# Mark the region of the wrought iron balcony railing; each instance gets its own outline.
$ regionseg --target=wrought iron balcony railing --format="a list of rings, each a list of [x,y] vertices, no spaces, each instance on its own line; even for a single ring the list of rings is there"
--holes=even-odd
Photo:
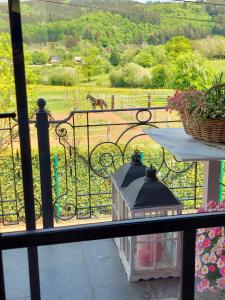
[[[57,222],[87,218],[110,220],[111,216],[111,186],[109,175],[114,172],[123,164],[129,161],[134,148],[143,152],[143,160],[146,165],[153,164],[157,168],[159,177],[171,188],[176,196],[183,202],[185,211],[197,208],[201,203],[202,196],[203,168],[201,163],[180,163],[164,149],[160,147],[152,140],[146,137],[142,129],[146,127],[178,127],[180,121],[165,111],[165,107],[139,108],[126,109],[83,111],[72,111],[65,119],[57,120],[48,117],[48,113],[45,109],[45,101],[39,101],[39,110],[36,114],[37,118],[30,121],[31,138],[36,210],[36,220],[44,214],[49,215],[50,220],[54,217]],[[8,123],[2,124],[1,133],[1,153],[0,162],[2,171],[0,185],[0,205],[1,211],[0,216],[3,224],[14,224],[24,220],[23,190],[21,177],[19,145],[16,120],[9,119]],[[40,188],[40,177],[45,186],[48,180],[48,186],[44,190]],[[41,177],[39,173],[39,165],[41,169]],[[47,174],[49,174],[49,178],[46,182]],[[38,148],[40,154],[38,160]]]

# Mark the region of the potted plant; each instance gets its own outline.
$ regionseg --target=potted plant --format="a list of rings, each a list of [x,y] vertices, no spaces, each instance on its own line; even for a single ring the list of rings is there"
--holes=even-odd
[[[217,298],[215,299],[225,299],[225,234],[224,227],[215,227],[213,228],[205,228],[197,230],[196,241],[196,260],[195,273],[197,284],[197,291],[201,293],[205,293],[209,292],[214,293]],[[225,208],[225,201],[219,204],[214,201],[209,201],[207,208],[200,209],[198,212],[206,212],[224,210]]]
[[[185,131],[189,134],[197,138],[210,142],[225,142],[225,83],[223,83],[223,72],[219,77],[215,77],[212,87],[207,90],[202,91],[198,90],[178,91],[172,96],[168,98],[168,111],[175,110],[179,112]]]

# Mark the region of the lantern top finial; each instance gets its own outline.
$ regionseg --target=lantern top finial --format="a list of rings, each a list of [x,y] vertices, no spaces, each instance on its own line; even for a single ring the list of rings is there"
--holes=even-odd
[[[111,178],[116,185],[120,188],[124,188],[126,187],[132,182],[138,178],[143,177],[145,173],[146,166],[142,164],[141,157],[141,153],[136,149],[135,148],[134,152],[131,157],[131,162],[125,164],[118,169],[115,173],[111,175]]]
[[[132,155],[131,160],[131,164],[134,165],[138,165],[136,164],[140,165],[142,164],[141,157],[141,155],[138,149],[135,149],[133,154]]]
[[[155,169],[151,163],[150,167],[147,167],[145,171],[145,174],[144,181],[150,182],[149,181],[153,182],[151,181],[158,181],[158,179],[156,175],[157,172],[156,167]]]

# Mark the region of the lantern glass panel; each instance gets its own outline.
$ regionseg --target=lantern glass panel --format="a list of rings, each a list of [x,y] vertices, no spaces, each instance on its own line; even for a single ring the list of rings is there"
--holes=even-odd
[[[143,235],[141,236],[137,236],[136,239],[136,244],[135,263],[135,267],[136,271],[140,271],[148,269],[153,269],[154,267],[155,254],[154,249],[155,239],[155,235]]]
[[[123,213],[124,211],[123,219],[130,219],[131,217],[131,213],[125,202],[123,202]]]
[[[177,255],[178,243],[179,233],[177,232],[169,232],[163,234],[163,247],[165,251],[165,254],[168,260],[171,264],[172,266],[176,266],[177,264]]]
[[[113,220],[119,220],[119,194],[118,190],[113,186],[115,185],[112,185],[112,202],[114,213]]]

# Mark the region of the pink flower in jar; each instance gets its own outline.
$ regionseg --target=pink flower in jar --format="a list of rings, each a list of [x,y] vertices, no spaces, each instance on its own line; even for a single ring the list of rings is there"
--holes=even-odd
[[[212,263],[216,263],[217,262],[217,258],[215,254],[213,252],[210,256],[210,262]]]
[[[219,207],[221,208],[219,209],[225,209],[225,201],[221,202],[223,203],[220,203]]]
[[[202,243],[203,248],[208,248],[211,244],[211,240],[209,238],[205,238]]]
[[[209,268],[210,273],[211,272],[215,272],[216,268],[215,265],[210,265]]]
[[[218,279],[217,282],[217,286],[219,289],[223,289],[225,286],[225,277],[222,277]]]
[[[203,281],[202,279],[199,285],[200,289],[200,291],[205,291],[209,289],[209,281],[207,279],[203,279]]]
[[[224,277],[225,277],[225,264],[220,270],[220,274]]]
[[[209,201],[208,204],[208,208],[211,209],[215,209],[217,206],[217,202],[215,201]]]
[[[225,265],[225,255],[221,255],[220,258],[224,263]]]
[[[223,267],[224,266],[224,262],[219,258],[217,262],[217,265],[219,269]]]
[[[207,211],[203,208],[200,208],[196,211],[199,213],[203,213]],[[200,230],[201,230],[201,229],[200,228]]]
[[[216,227],[212,229],[212,231],[215,237],[216,236],[220,236],[221,234],[221,228],[220,227]]]

